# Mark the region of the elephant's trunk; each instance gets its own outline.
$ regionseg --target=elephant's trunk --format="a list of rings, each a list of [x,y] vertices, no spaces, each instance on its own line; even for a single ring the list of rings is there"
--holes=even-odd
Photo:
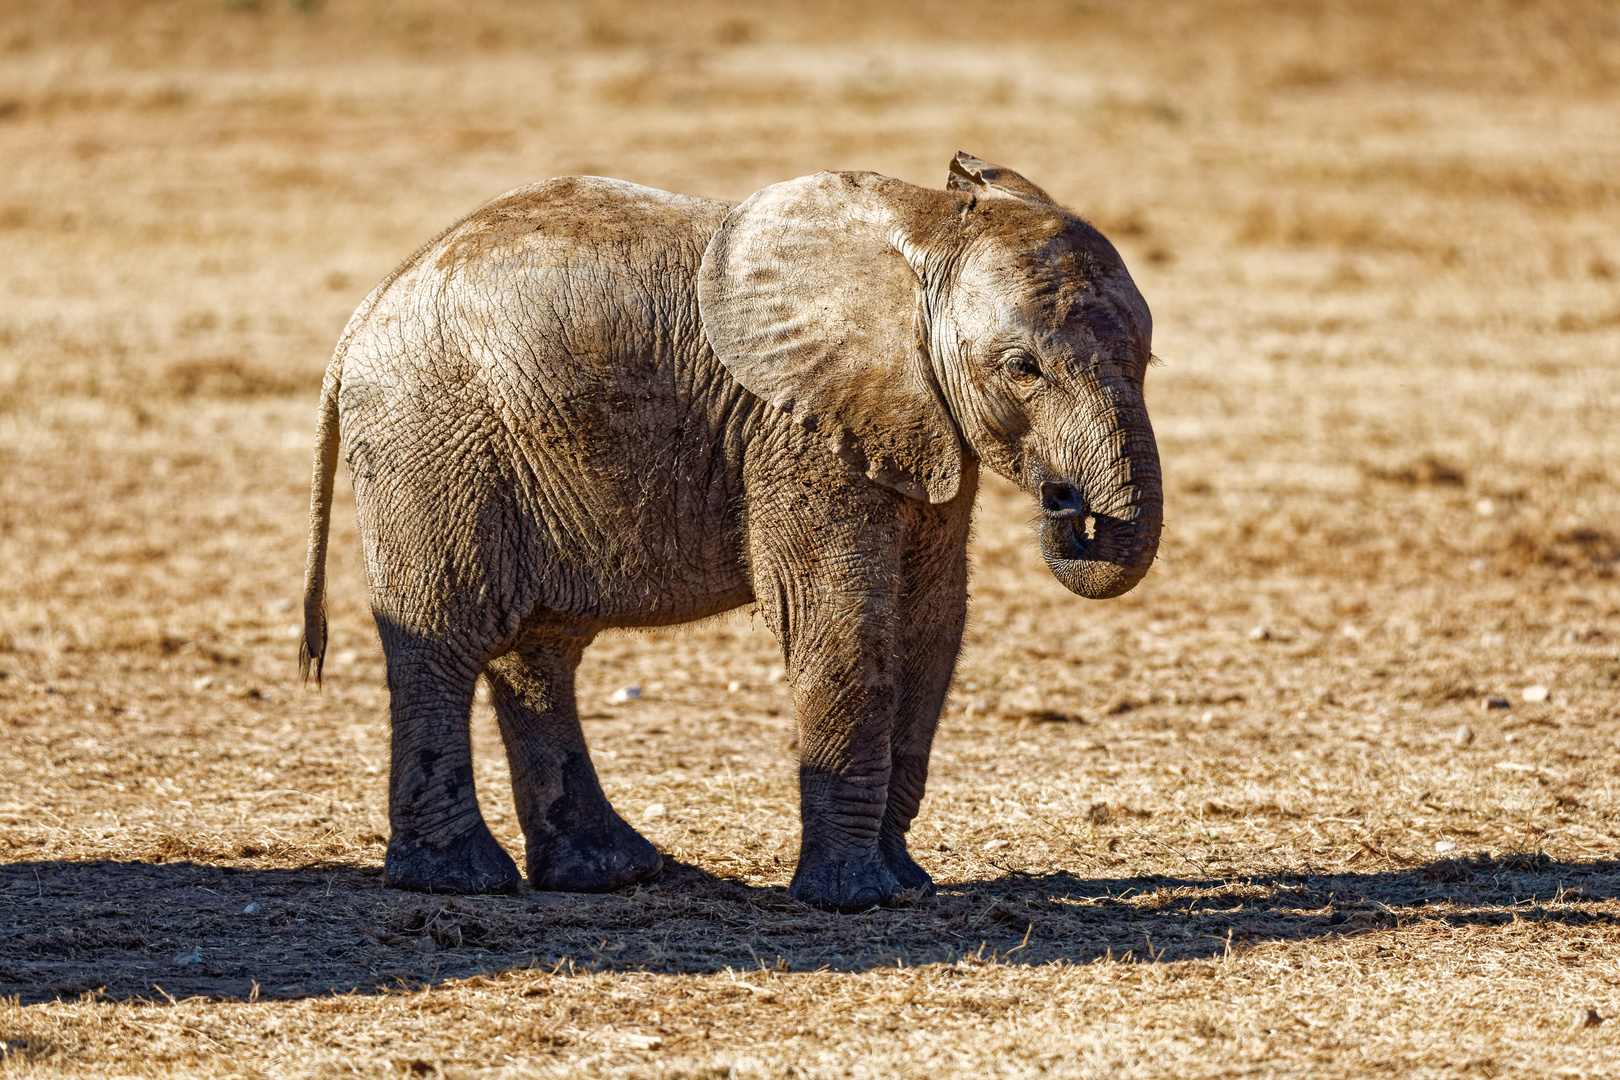
[[[1070,591],[1091,599],[1107,599],[1127,592],[1141,580],[1156,557],[1162,525],[1162,490],[1158,451],[1145,415],[1104,442],[1119,449],[1113,460],[1093,464],[1083,490],[1063,480],[1051,477],[1040,485],[1043,516],[1040,529],[1041,550],[1052,575]]]

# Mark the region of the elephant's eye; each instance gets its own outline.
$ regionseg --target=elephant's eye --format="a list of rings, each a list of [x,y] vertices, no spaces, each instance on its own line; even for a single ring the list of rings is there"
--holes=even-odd
[[[1035,359],[1027,353],[1019,352],[1013,352],[1006,356],[1004,362],[1005,367],[1009,374],[1018,379],[1023,380],[1035,379],[1041,377],[1041,369]]]

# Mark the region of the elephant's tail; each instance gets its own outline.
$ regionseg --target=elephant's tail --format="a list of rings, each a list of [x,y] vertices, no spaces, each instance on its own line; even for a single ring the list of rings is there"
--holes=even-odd
[[[328,368],[323,381],[314,460],[304,602],[304,627],[299,656],[300,676],[306,683],[312,672],[320,686],[326,646],[327,622],[325,607],[326,560],[335,475],[340,444],[338,403],[343,359],[341,349]]]

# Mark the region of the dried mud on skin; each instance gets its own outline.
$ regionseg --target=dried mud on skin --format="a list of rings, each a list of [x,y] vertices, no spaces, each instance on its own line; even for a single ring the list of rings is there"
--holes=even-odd
[[[1620,1073],[1620,790],[1620,241],[1620,27],[1604,4],[1251,4],[731,7],[290,6],[266,4],[13,5],[0,30],[0,901],[0,1075],[1213,1076],[1600,1076]],[[1028,499],[992,477],[977,513],[971,629],[910,846],[941,890],[906,907],[833,917],[786,899],[798,834],[791,714],[775,642],[748,613],[673,631],[604,636],[580,671],[581,711],[607,795],[669,862],[659,881],[612,896],[433,897],[379,887],[386,832],[387,698],[345,482],[334,517],[328,683],[318,695],[294,680],[315,393],[331,346],[360,296],[418,244],[494,193],[551,174],[592,173],[727,199],[821,168],[873,169],[937,187],[958,148],[1016,168],[1095,221],[1118,246],[1155,312],[1157,365],[1146,382],[1168,485],[1162,559],[1134,593],[1100,605],[1066,595],[1040,564]],[[521,863],[522,846],[492,713],[482,693],[474,712],[477,785],[490,827]]]

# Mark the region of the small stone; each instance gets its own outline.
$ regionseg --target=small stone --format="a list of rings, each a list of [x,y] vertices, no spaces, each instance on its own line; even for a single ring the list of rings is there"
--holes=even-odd
[[[355,664],[359,658],[359,654],[358,650],[352,649],[345,649],[338,652],[334,657],[336,664],[340,666],[349,666]]]
[[[193,691],[200,692],[212,686],[214,682],[213,676],[209,675],[205,675],[193,680],[192,685]]]
[[[248,903],[242,910],[242,913],[248,915],[258,914],[262,909],[261,905],[256,901]]]
[[[1272,639],[1272,631],[1266,625],[1257,625],[1248,632],[1248,636],[1250,640],[1259,641],[1267,641]]]
[[[609,702],[615,704],[622,704],[641,697],[642,692],[639,686],[626,686],[615,690],[609,697]]]
[[[1434,844],[1434,850],[1437,852],[1447,852],[1456,850],[1458,846],[1455,842],[1447,841],[1439,841]]]
[[[1550,690],[1547,686],[1538,684],[1527,687],[1521,693],[1522,698],[1525,702],[1536,703],[1547,701],[1550,695]]]
[[[200,950],[200,946],[194,946],[190,952],[184,952],[175,957],[174,963],[178,966],[189,966],[202,962],[202,958]]]
[[[642,818],[645,820],[659,818],[663,817],[667,815],[667,807],[661,803],[654,803],[648,805],[643,812]]]
[[[1489,498],[1482,498],[1475,505],[1474,509],[1476,514],[1480,516],[1487,517],[1493,516],[1496,512],[1497,507],[1494,501]]]
[[[1452,742],[1454,746],[1460,749],[1468,747],[1474,740],[1475,734],[1469,726],[1465,724],[1457,728],[1452,737]]]
[[[1009,841],[1002,839],[996,839],[985,843],[982,848],[983,851],[995,851],[1009,846]]]
[[[1487,711],[1494,710],[1504,710],[1510,708],[1510,703],[1507,698],[1497,695],[1489,695],[1483,699],[1481,705],[1482,709]]]
[[[727,689],[728,693],[736,693],[742,689],[742,683],[737,680],[730,680],[727,685]]]

